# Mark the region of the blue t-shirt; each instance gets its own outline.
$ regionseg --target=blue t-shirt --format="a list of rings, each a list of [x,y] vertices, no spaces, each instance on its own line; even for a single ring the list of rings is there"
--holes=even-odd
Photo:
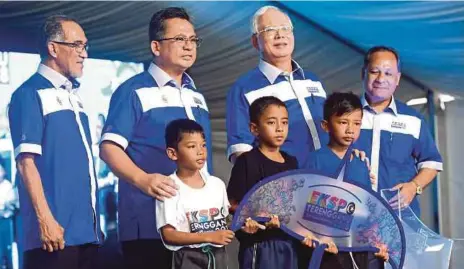
[[[205,133],[208,151],[207,168],[212,173],[211,133],[208,108],[202,94],[196,89],[192,79],[187,74],[183,75],[181,88],[177,85],[165,72],[152,63],[148,70],[131,78],[125,82],[116,90],[111,99],[108,117],[103,132],[102,141],[110,141],[120,146],[137,166],[147,173],[159,173],[167,176],[172,174],[176,169],[175,163],[169,159],[166,153],[165,136],[165,128],[171,121],[182,118],[187,118],[197,121],[203,128]],[[155,209],[155,202],[153,198],[145,194],[140,190],[125,180],[119,180],[119,237],[121,241],[160,238],[156,228]]]
[[[30,153],[35,154],[35,163],[39,172],[46,199],[53,216],[65,230],[64,237],[67,246],[80,245],[90,243],[101,243],[102,239],[99,221],[99,210],[97,200],[97,185],[91,144],[91,140],[88,117],[84,110],[82,102],[76,93],[76,89],[64,89],[60,86],[61,82],[70,82],[59,74],[46,66],[40,65],[39,71],[18,88],[12,95],[9,109],[9,119],[13,143],[16,157],[22,153]],[[23,230],[25,241],[24,251],[42,247],[41,243],[37,217],[28,193],[18,172],[17,177],[21,208],[20,213],[23,219]]]
[[[417,175],[417,171],[422,168],[427,168],[434,169],[438,171],[442,171],[442,159],[433,139],[427,124],[421,115],[417,111],[403,103],[393,99],[389,106],[381,113],[376,113],[368,104],[364,96],[361,98],[363,105],[363,117],[360,137],[356,142],[354,147],[360,150],[365,151],[371,162],[371,171],[378,179],[378,184],[377,191],[391,188],[400,183],[410,182]],[[418,196],[410,204],[411,209],[420,217],[420,210]]]
[[[327,133],[322,130],[321,123],[323,116],[323,105],[326,98],[326,94],[320,81],[315,75],[309,72],[304,72],[297,63],[293,62],[293,71],[289,77],[284,75],[280,70],[262,60],[259,66],[245,74],[233,85],[227,96],[226,120],[227,136],[227,157],[235,153],[248,151],[257,145],[254,138],[249,129],[249,107],[256,99],[266,96],[273,96],[278,98],[286,104],[289,116],[289,130],[287,138],[281,149],[291,155],[296,157],[299,163],[306,163],[307,153],[315,150],[328,142]]]
[[[328,146],[323,146],[322,148],[314,152],[309,153],[308,160],[301,168],[313,169],[321,171],[336,178],[339,175],[335,175],[343,160],[336,155]],[[354,183],[366,189],[371,189],[371,184],[370,180],[369,171],[366,163],[362,161],[359,158],[355,157],[346,165],[345,170],[346,174],[345,177],[345,181],[350,183]]]

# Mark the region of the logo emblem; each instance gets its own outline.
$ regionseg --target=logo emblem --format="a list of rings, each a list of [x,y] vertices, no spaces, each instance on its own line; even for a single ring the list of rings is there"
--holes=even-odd
[[[162,95],[161,98],[163,102],[163,103],[167,104],[168,103],[168,99],[166,95]]]
[[[393,121],[391,125],[392,128],[402,129],[406,129],[406,124],[402,122],[399,122]]]
[[[58,96],[56,98],[57,103],[61,106],[63,105],[61,98]]]
[[[318,87],[309,86],[307,87],[306,88],[309,93],[315,93],[319,92],[319,91]]]
[[[203,105],[203,103],[199,98],[195,97],[193,98],[195,103],[195,104],[199,105]]]
[[[353,202],[349,202],[344,199],[325,193],[314,190],[311,193],[308,199],[303,215],[303,219],[341,230],[345,231],[349,231],[354,217],[352,216],[355,211],[355,205]]]

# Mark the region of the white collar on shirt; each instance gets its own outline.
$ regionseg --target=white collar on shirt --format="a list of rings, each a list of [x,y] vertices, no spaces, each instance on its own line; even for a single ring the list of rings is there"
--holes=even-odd
[[[163,70],[155,64],[152,62],[149,67],[148,71],[152,76],[159,87],[165,86],[167,83],[172,81],[177,86],[177,82],[173,79]],[[193,80],[188,74],[184,72],[183,75],[182,79],[182,83],[189,85],[196,89],[196,87]]]
[[[180,181],[180,182],[186,186],[191,187],[186,184],[179,178],[177,174],[177,170],[172,174],[170,176],[172,179]],[[206,187],[208,176],[208,174],[207,174],[200,170],[200,175],[203,180],[205,184]]]
[[[43,64],[40,64],[37,72],[51,82],[54,87],[58,89],[62,87],[60,86],[65,86],[67,90],[68,89],[72,89],[72,82],[69,80],[64,76],[53,69]]]
[[[394,96],[393,95],[391,101],[388,107],[396,116],[398,114],[395,100]],[[361,101],[363,108],[368,107],[373,111],[375,111],[369,104],[366,99],[365,95],[364,93],[361,97]]]
[[[264,74],[271,84],[275,84],[274,83],[278,76],[284,72],[275,66],[267,62],[262,59],[261,58],[258,66],[260,71]],[[303,73],[303,71],[299,64],[296,61],[292,60],[292,68],[294,68],[292,72],[292,73],[296,72],[300,72]]]

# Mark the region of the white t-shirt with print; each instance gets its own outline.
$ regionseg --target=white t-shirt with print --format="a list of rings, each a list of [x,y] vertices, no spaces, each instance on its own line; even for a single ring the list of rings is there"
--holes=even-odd
[[[226,222],[230,205],[227,196],[225,185],[221,179],[201,172],[201,175],[205,183],[203,187],[199,189],[192,188],[181,181],[175,173],[170,176],[179,187],[177,195],[163,201],[156,200],[156,211],[157,231],[161,234],[160,229],[167,225],[173,226],[177,231],[195,233],[208,232],[228,229]],[[198,248],[207,245],[212,245],[218,247],[222,247],[219,245],[215,245],[207,243],[197,244],[185,246],[169,245],[163,240],[164,245],[170,250],[177,251],[183,247]]]

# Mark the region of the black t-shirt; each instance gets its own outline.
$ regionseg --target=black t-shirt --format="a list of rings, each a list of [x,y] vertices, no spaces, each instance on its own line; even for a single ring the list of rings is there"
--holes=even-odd
[[[258,148],[255,148],[250,151],[244,153],[238,157],[231,173],[231,176],[227,190],[228,198],[240,202],[248,191],[257,183],[263,179],[284,171],[293,170],[298,168],[298,163],[296,158],[282,151],[281,152],[284,159],[284,163],[275,162],[266,157]],[[272,239],[294,240],[279,229],[272,229],[263,231],[259,230],[256,234],[250,235],[238,230],[236,236],[242,246],[250,245],[254,243]]]
[[[296,158],[282,151],[281,152],[285,162],[283,163],[276,162],[268,158],[257,148],[253,148],[251,151],[243,153],[238,157],[232,170],[228,188],[227,187],[228,199],[240,202],[248,191],[257,183],[263,179],[284,171],[293,170],[298,168],[298,163]]]

